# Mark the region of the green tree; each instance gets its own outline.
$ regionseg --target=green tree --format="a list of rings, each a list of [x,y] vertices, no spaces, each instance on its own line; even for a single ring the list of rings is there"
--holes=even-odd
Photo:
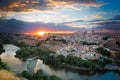
[[[120,46],[120,42],[116,41],[116,45]]]
[[[54,75],[51,75],[50,78],[50,80],[62,80],[60,78]]]
[[[1,69],[10,70],[8,66],[4,63],[1,61],[1,58],[0,61],[0,71]]]
[[[3,48],[2,44],[0,44],[0,55],[2,52],[6,52],[5,51]]]
[[[106,49],[102,47],[100,47],[96,49],[98,52],[104,56],[108,56],[109,57],[111,53],[109,53],[111,52]]]
[[[106,36],[102,38],[104,40],[108,40],[109,38],[110,37]]]
[[[26,71],[23,71],[21,74],[22,76],[30,80],[32,80],[32,76]]]

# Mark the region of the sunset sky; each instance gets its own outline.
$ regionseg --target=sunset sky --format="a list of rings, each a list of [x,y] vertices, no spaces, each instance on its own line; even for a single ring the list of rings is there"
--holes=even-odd
[[[58,31],[74,31],[80,29],[87,28],[85,29],[90,29],[93,27],[94,27],[98,30],[107,31],[119,31],[120,29],[120,10],[119,3],[120,5],[120,0],[0,0],[0,16],[3,17],[4,17],[4,19],[14,19],[26,22],[32,23],[41,22],[38,24],[44,24],[44,27],[43,25],[38,27],[38,26],[39,25],[30,27],[27,24],[27,27],[31,28],[35,27],[37,29],[41,29],[51,30],[51,25],[52,27],[52,29]],[[0,26],[2,32],[3,29],[3,32],[6,28]],[[7,26],[7,30],[8,29],[13,26]],[[13,28],[16,29],[18,28]],[[50,23],[50,27],[49,25]]]

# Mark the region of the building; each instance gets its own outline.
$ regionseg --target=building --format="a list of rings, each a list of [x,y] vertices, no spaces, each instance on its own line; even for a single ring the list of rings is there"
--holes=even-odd
[[[94,28],[92,28],[92,34],[94,34]]]

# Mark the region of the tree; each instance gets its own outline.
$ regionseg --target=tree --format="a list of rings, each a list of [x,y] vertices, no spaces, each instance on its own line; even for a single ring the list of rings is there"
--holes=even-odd
[[[108,56],[109,57],[111,53],[109,53],[111,52],[106,49],[102,47],[100,47],[96,49],[98,52],[104,56]]]
[[[38,70],[35,74],[32,75],[27,72],[28,71],[23,71],[21,74],[21,75],[29,80],[62,80],[60,78],[54,75],[50,76],[45,75],[42,70]]]
[[[34,57],[32,56],[38,55],[39,51],[39,49],[35,47],[30,47],[32,48],[26,47],[24,47],[22,48],[16,52],[16,57],[17,57],[24,60],[25,59],[29,58],[30,57]]]
[[[104,40],[108,40],[109,38],[110,37],[106,36],[102,38]]]
[[[34,79],[39,80],[48,80],[47,76],[41,71],[43,70],[38,70],[36,74],[34,75]]]
[[[54,75],[51,75],[50,78],[50,80],[62,80],[60,78]]]
[[[2,52],[6,52],[5,51],[3,48],[2,44],[0,44],[0,55]]]
[[[27,71],[23,71],[21,74],[22,76],[30,80],[32,80],[32,78],[31,76]]]
[[[116,41],[116,45],[120,46],[120,42]]]
[[[63,55],[58,55],[56,58],[56,63],[57,61],[58,65],[63,65],[65,62],[65,56]]]
[[[5,63],[1,62],[1,58],[0,61],[0,71],[1,69],[10,70],[9,68]]]
[[[120,66],[120,53],[116,53],[116,61],[119,66]]]
[[[82,44],[85,45],[98,45],[98,43],[92,42],[81,41]]]

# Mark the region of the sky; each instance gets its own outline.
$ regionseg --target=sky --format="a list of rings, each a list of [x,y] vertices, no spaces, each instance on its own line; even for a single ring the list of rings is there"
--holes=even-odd
[[[13,19],[13,18],[17,20],[34,23],[38,22],[46,24],[51,24],[49,23],[56,25],[62,25],[61,27],[65,26],[63,27],[65,28],[57,28],[57,26],[53,26],[54,30],[59,31],[59,30],[64,31],[74,31],[76,30],[85,28],[86,29],[90,29],[94,27],[98,30],[103,31],[119,31],[120,29],[120,8],[119,6],[120,0],[6,0],[0,0],[0,17],[2,17],[5,19]],[[48,29],[50,30],[49,26],[47,25],[46,29]],[[40,30],[43,26],[36,27],[39,28]],[[9,25],[8,30],[10,27]],[[35,27],[37,26],[33,26]],[[2,28],[4,28],[3,26]]]

